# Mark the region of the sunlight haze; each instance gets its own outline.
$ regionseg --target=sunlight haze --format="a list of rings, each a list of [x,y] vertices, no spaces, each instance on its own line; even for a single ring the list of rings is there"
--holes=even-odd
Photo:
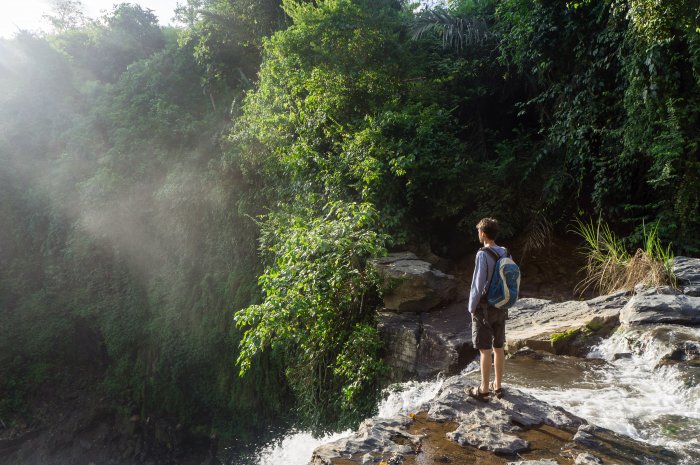
[[[28,30],[33,32],[49,30],[49,23],[41,17],[52,12],[53,4],[52,0],[5,0],[0,3],[0,37],[9,38],[20,30]],[[129,2],[124,2],[138,4],[144,8],[153,9],[161,25],[165,25],[171,23],[178,0],[137,0]],[[82,2],[86,16],[93,18],[101,16],[103,12],[111,10],[114,5],[123,2],[110,0],[86,0]],[[180,4],[186,1],[181,0]]]

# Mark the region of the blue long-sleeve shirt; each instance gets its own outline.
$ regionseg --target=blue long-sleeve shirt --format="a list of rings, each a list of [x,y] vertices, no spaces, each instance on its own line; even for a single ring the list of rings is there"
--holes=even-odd
[[[470,313],[474,313],[480,300],[488,291],[487,286],[490,282],[495,269],[496,259],[489,253],[481,250],[476,254],[475,267],[472,279],[468,309]],[[495,251],[498,255],[502,257],[506,255],[506,250],[500,246],[495,245],[490,248]]]

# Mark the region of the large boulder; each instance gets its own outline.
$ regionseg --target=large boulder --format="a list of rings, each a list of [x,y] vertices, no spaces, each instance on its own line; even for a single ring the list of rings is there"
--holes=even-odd
[[[669,286],[657,287],[646,287],[642,285],[635,286],[635,295],[621,311],[620,320],[623,325],[632,326],[655,324],[674,324],[694,326],[700,324],[700,259],[680,256],[674,258],[673,271],[677,280],[678,290]]]
[[[700,259],[681,256],[674,258],[673,270],[680,288],[684,294],[697,297],[700,296]]]
[[[675,324],[695,326],[700,324],[700,298],[687,295],[661,294],[637,294],[625,305],[620,314],[620,321],[623,325],[630,326],[653,324]]]
[[[394,381],[398,381],[416,377],[423,378],[431,377],[439,373],[453,374],[467,364],[477,353],[473,348],[471,338],[471,319],[467,317],[466,301],[454,303],[440,310],[427,313],[405,313],[379,312],[379,330],[384,343],[385,350],[384,361],[392,370],[390,378]]]
[[[389,376],[394,382],[416,377],[423,378],[430,377],[440,372],[455,373],[475,355],[471,342],[471,321],[467,316],[467,304],[464,300],[468,295],[455,278],[436,269],[428,262],[420,259],[411,252],[393,253],[374,262],[382,281],[384,306],[378,313],[379,329],[385,348],[384,361],[392,369]]]
[[[434,398],[427,402],[415,412],[390,418],[375,417],[365,421],[356,432],[347,437],[319,447],[314,451],[310,464],[315,465],[362,463],[402,463],[407,457],[418,463],[499,463],[505,456],[516,459],[513,463],[540,464],[559,463],[562,459],[593,464],[602,463],[639,464],[639,456],[656,465],[677,464],[680,458],[673,452],[636,441],[608,430],[587,424],[584,420],[560,408],[552,406],[514,388],[509,388],[505,397],[484,404],[466,395],[464,389],[471,382],[466,376],[455,376],[445,380]]]
[[[439,308],[455,300],[458,296],[458,282],[454,277],[434,268],[429,262],[420,259],[412,252],[391,253],[388,256],[375,260],[375,266],[381,278],[383,290],[384,309],[388,311],[401,312],[424,312]]]
[[[590,343],[578,338],[578,344],[573,344],[574,339],[582,335],[604,334],[610,329],[618,325],[620,311],[629,299],[624,291],[585,301],[569,301],[557,303],[546,300],[529,298],[521,299],[510,309],[506,329],[507,348],[510,353],[526,346],[538,350],[543,350],[555,353],[580,355],[586,351]]]

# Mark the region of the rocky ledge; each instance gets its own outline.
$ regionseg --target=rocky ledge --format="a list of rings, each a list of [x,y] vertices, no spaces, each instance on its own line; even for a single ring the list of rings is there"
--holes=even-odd
[[[433,267],[431,263],[420,259],[411,252],[391,253],[385,257],[375,260],[374,265],[382,281],[384,307],[385,311],[401,312],[429,312],[455,300],[458,295],[459,283],[452,275],[448,275]]]
[[[391,381],[398,381],[414,378],[429,378],[440,372],[451,374],[459,372],[477,353],[473,348],[471,338],[471,322],[466,310],[468,293],[464,287],[460,288],[453,277],[433,268],[430,263],[420,260],[410,252],[391,255],[377,262],[377,267],[387,286],[384,293],[384,308],[378,312],[379,330],[385,345],[385,362],[391,369]],[[521,298],[510,311],[507,325],[507,350],[512,353],[525,346],[558,354],[584,356],[593,346],[619,326],[634,326],[656,324],[700,325],[700,258],[676,257],[674,264],[678,287],[647,288],[640,286],[629,292],[623,291],[584,301],[555,302],[543,299]]]
[[[680,458],[671,451],[651,446],[589,424],[584,420],[562,409],[551,406],[516,389],[509,389],[501,400],[493,398],[486,403],[470,398],[463,390],[470,383],[464,375],[446,379],[435,397],[415,412],[390,418],[372,418],[364,421],[356,432],[350,436],[319,447],[314,451],[310,465],[380,464],[457,463],[547,465],[560,463],[583,464],[678,464]]]
[[[516,389],[509,389],[505,397],[482,403],[464,394],[464,388],[469,382],[465,376],[455,376],[445,380],[435,397],[414,412],[389,418],[372,418],[364,421],[357,432],[348,437],[316,448],[311,461],[312,465],[383,464],[455,463],[551,465],[556,464],[677,464],[681,459],[671,451],[653,447],[590,424],[575,415],[540,401]],[[654,339],[670,334],[672,351],[662,362],[696,364],[698,359],[698,342],[682,335],[682,327],[700,325],[700,260],[677,256],[674,267],[679,286],[675,288],[645,288],[641,286],[629,292],[620,292],[586,301],[555,302],[538,299],[522,299],[510,311],[507,334],[509,353],[525,346],[558,354],[584,355],[595,342],[620,325],[642,331],[642,325],[655,325]],[[380,327],[387,347],[386,362],[393,370],[400,369],[409,375],[428,377],[440,371],[453,372],[463,368],[472,354],[470,327],[463,290],[452,291],[452,277],[431,272],[429,263],[418,265],[415,257],[410,257],[411,267],[402,267],[402,274],[413,268],[416,272],[413,278],[402,277],[398,282],[413,283],[407,288],[396,286],[385,295],[386,307],[379,313]],[[430,285],[417,285],[415,279],[430,272]],[[409,288],[412,294],[405,298],[390,292],[401,293]],[[643,350],[646,339],[640,336],[636,346]],[[394,303],[412,301],[409,307]],[[438,285],[436,279],[446,281]]]

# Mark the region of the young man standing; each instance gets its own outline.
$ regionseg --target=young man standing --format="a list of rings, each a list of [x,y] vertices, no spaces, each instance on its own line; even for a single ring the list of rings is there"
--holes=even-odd
[[[483,218],[476,226],[478,233],[479,240],[484,246],[477,253],[468,306],[472,321],[472,338],[474,347],[480,351],[480,361],[481,381],[480,386],[467,387],[467,394],[481,401],[487,402],[489,398],[489,385],[491,366],[491,354],[493,351],[494,375],[493,389],[497,398],[501,398],[503,391],[501,386],[504,369],[505,322],[507,317],[507,311],[488,305],[486,301],[486,296],[495,268],[497,258],[508,256],[508,250],[495,244],[499,229],[498,221],[491,218]]]

